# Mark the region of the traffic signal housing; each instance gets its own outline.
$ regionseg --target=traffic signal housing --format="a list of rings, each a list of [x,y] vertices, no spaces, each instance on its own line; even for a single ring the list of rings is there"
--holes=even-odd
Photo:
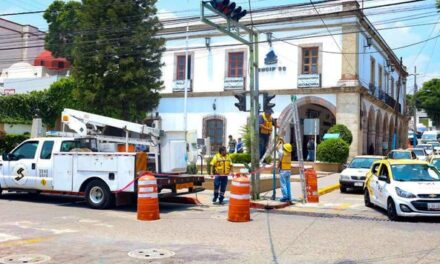
[[[210,3],[212,7],[225,16],[229,19],[233,20],[237,22],[243,17],[247,14],[247,11],[243,9],[234,2],[230,2],[230,0],[211,0]]]
[[[270,109],[271,111],[274,106],[275,108],[275,103],[271,103],[271,100],[275,98],[275,95],[270,95],[267,93],[263,93],[263,111],[269,110]]]
[[[240,111],[246,111],[246,93],[241,93],[239,94],[235,94],[234,97],[238,99],[238,103],[235,103],[235,105],[239,110]]]

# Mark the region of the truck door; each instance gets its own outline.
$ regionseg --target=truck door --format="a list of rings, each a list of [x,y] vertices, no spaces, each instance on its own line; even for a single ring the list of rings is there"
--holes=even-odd
[[[52,161],[53,163],[52,154],[54,146],[54,140],[44,140],[42,144],[41,150],[39,154],[37,166],[37,172],[38,182],[36,182],[38,189],[43,190],[53,190],[53,178]]]
[[[4,161],[4,167],[7,162],[7,169],[3,170],[7,173],[4,176],[5,183],[5,187],[11,188],[30,189],[36,189],[37,185],[35,184],[37,175],[36,171],[37,155],[36,155],[39,144],[39,141],[26,141],[19,146],[11,152],[8,156],[8,161]]]

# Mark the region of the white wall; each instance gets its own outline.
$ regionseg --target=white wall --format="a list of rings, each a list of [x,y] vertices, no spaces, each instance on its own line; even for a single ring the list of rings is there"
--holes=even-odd
[[[273,41],[273,49],[279,59],[277,65],[264,65],[264,60],[270,49],[268,42],[259,44],[259,60],[260,68],[271,67],[277,67],[275,71],[259,72],[260,90],[272,90],[297,88],[297,81],[299,62],[300,46],[313,44],[320,45],[324,51],[336,52],[334,53],[320,52],[318,56],[322,56],[321,64],[322,70],[322,87],[335,87],[341,76],[341,70],[342,56],[339,54],[341,45],[341,35],[335,35],[335,40],[331,37],[320,37],[292,40],[285,42]],[[202,38],[189,40],[189,52],[193,57],[193,92],[220,92],[224,91],[224,82],[226,71],[226,55],[228,51],[245,50],[246,60],[248,65],[249,55],[247,47],[243,45],[223,47],[212,47],[209,51],[204,45],[206,39]],[[179,40],[171,40],[167,42],[167,50],[163,56],[163,79],[165,88],[160,92],[165,93],[172,93],[173,83],[176,73],[175,58],[176,54],[184,55],[185,47],[185,41]],[[216,37],[211,40],[211,46],[218,45],[237,44],[237,41],[224,37]],[[279,37],[289,36],[303,33],[302,31],[289,31],[276,35]],[[246,78],[247,82],[246,89],[249,90],[249,74],[245,65]],[[285,67],[286,71],[278,71],[278,67]],[[265,40],[263,35],[259,38]]]

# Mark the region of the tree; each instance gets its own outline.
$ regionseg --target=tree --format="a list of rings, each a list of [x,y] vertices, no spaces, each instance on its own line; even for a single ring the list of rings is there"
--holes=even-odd
[[[329,139],[325,140],[318,145],[317,152],[317,160],[325,162],[345,163],[348,157],[349,153],[349,145],[346,141],[341,138],[335,138],[333,139]]]
[[[48,90],[40,91],[36,91],[26,94],[17,94],[8,96],[0,97],[0,109],[2,109],[0,116],[0,121],[4,123],[14,123],[30,124],[34,116],[37,112],[47,126],[54,126],[56,120],[60,117],[61,113],[64,108],[81,108],[78,102],[72,98],[72,93],[76,84],[71,76],[70,78],[64,78],[56,82],[54,82]]]
[[[419,109],[423,109],[427,114],[433,121],[434,123],[438,124],[440,121],[440,79],[433,79],[424,83],[422,88],[417,92],[416,97],[416,107]]]
[[[340,124],[334,124],[328,131],[328,133],[339,133],[341,138],[349,145],[351,145],[352,141],[352,134],[350,130],[344,125]]]
[[[45,49],[50,50],[55,57],[62,57],[66,58],[72,63],[72,53],[74,38],[77,33],[78,25],[77,13],[82,4],[74,1],[70,1],[66,3],[60,0],[56,0],[48,7],[43,16],[46,20],[49,26],[49,30],[45,40]]]
[[[75,82],[74,98],[83,102],[83,110],[132,121],[141,120],[145,117],[145,113],[157,107],[159,100],[159,91],[162,87],[161,74],[161,57],[164,50],[164,40],[156,36],[161,25],[156,15],[155,0],[84,0],[77,6],[67,7],[67,4],[61,4],[57,1],[53,3],[46,13],[52,13],[53,17],[48,15],[49,31],[54,30],[53,37],[46,39],[47,47],[53,52],[58,49],[51,46],[49,40],[54,39],[62,44],[61,37],[73,35],[73,42],[62,47],[58,54],[71,54],[73,66],[72,71]],[[59,12],[47,12],[51,10],[62,10]],[[74,16],[71,23],[70,16]]]

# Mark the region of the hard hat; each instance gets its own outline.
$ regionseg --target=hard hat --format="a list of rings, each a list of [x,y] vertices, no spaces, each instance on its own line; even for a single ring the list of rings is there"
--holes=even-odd
[[[286,151],[291,152],[292,152],[292,145],[288,143],[287,143],[283,145],[283,147]]]

